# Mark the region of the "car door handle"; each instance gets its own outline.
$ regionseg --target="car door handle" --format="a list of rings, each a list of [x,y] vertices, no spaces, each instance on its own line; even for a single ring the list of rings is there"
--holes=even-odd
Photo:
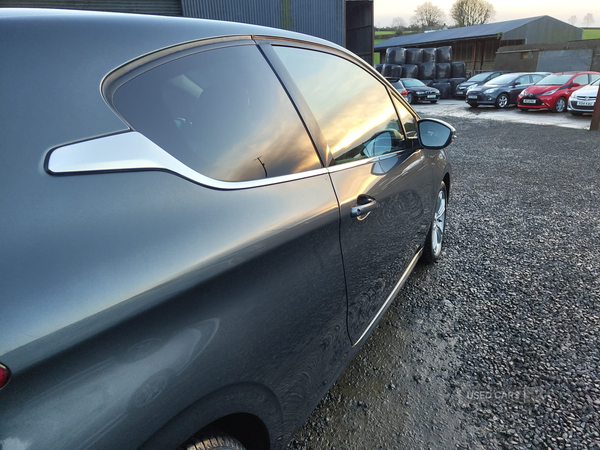
[[[378,206],[377,202],[374,198],[364,195],[360,195],[357,200],[359,204],[351,208],[351,218],[357,218],[366,215]]]

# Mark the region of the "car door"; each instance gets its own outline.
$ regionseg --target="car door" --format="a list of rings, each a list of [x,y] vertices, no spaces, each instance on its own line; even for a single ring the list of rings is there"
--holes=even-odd
[[[400,277],[413,260],[427,233],[432,200],[431,170],[426,153],[419,149],[412,149],[405,132],[415,134],[414,119],[396,98],[397,104],[410,129],[405,130],[398,118],[398,113],[384,84],[357,64],[337,55],[287,46],[275,46],[275,51],[291,76],[315,118],[326,142],[328,167],[340,207],[340,239],[346,278],[348,302],[348,331],[353,344],[359,342],[371,328],[395,294]]]
[[[516,104],[518,95],[526,88],[532,85],[531,76],[530,74],[526,74],[521,76],[517,78],[509,90],[510,104]]]

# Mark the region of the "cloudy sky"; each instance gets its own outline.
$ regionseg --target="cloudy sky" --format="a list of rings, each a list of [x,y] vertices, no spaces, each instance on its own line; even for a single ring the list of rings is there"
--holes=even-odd
[[[591,26],[600,28],[600,0],[581,0],[571,3],[561,0],[544,0],[542,7],[540,0],[491,0],[496,12],[493,22],[544,15],[549,15],[560,20],[566,21],[573,15],[577,16],[576,26],[582,26],[582,19],[588,13],[592,13],[595,21]],[[402,17],[408,24],[416,6],[424,2],[426,0],[418,0],[414,2],[403,0],[374,0],[375,18],[375,26],[389,26],[393,18]],[[455,0],[432,0],[433,3],[443,9],[446,13],[446,22],[450,26],[453,22],[448,13]]]

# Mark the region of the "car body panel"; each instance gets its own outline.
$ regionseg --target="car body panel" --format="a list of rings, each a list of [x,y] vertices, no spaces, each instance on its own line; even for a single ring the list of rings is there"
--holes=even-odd
[[[348,298],[348,325],[350,337],[354,344],[359,341],[398,282],[398,273],[402,273],[424,241],[430,223],[432,187],[422,181],[430,179],[430,165],[423,150],[403,152],[371,163],[332,172],[332,181],[340,203],[341,225],[341,243],[346,271],[346,278]],[[377,207],[363,217],[351,217],[351,208],[357,205],[357,199],[362,195],[377,200]]]
[[[151,61],[158,52],[171,52],[224,39],[252,41],[255,36],[294,40],[301,45],[325,46],[352,59],[391,90],[391,86],[369,66],[342,48],[317,38],[256,26],[203,20],[86,12],[0,9],[0,52],[12,70],[0,70],[0,96],[10,108],[0,107],[0,130],[5,151],[1,152],[0,283],[4,289],[1,319],[0,362],[12,370],[12,379],[0,392],[0,447],[5,448],[172,448],[199,429],[224,415],[243,413],[256,417],[268,429],[269,448],[282,449],[360,347],[352,345],[347,326],[346,276],[340,239],[340,207],[332,179],[344,199],[356,194],[355,181],[333,171],[254,187],[222,188],[204,185],[165,171],[136,170],[54,176],[47,171],[48,156],[54,148],[131,131],[101,93],[107,76],[125,64]],[[355,170],[365,175],[370,192],[383,192],[386,182],[391,185],[380,212],[399,223],[405,221],[393,207],[401,206],[420,219],[433,207],[433,185],[452,172],[445,151],[417,150]],[[414,236],[402,245],[413,248],[424,231],[388,230],[384,232]],[[402,276],[403,267],[394,265],[388,279]],[[315,148],[326,155],[309,125]]]

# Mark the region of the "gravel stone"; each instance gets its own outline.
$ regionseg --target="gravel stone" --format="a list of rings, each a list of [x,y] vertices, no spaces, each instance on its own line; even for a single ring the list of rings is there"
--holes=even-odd
[[[564,449],[600,449],[600,200],[600,132],[486,120],[484,112],[471,118],[443,118],[456,127],[459,137],[449,148],[453,166],[445,245],[441,260],[433,266],[418,265],[378,327],[290,444],[288,449]]]

